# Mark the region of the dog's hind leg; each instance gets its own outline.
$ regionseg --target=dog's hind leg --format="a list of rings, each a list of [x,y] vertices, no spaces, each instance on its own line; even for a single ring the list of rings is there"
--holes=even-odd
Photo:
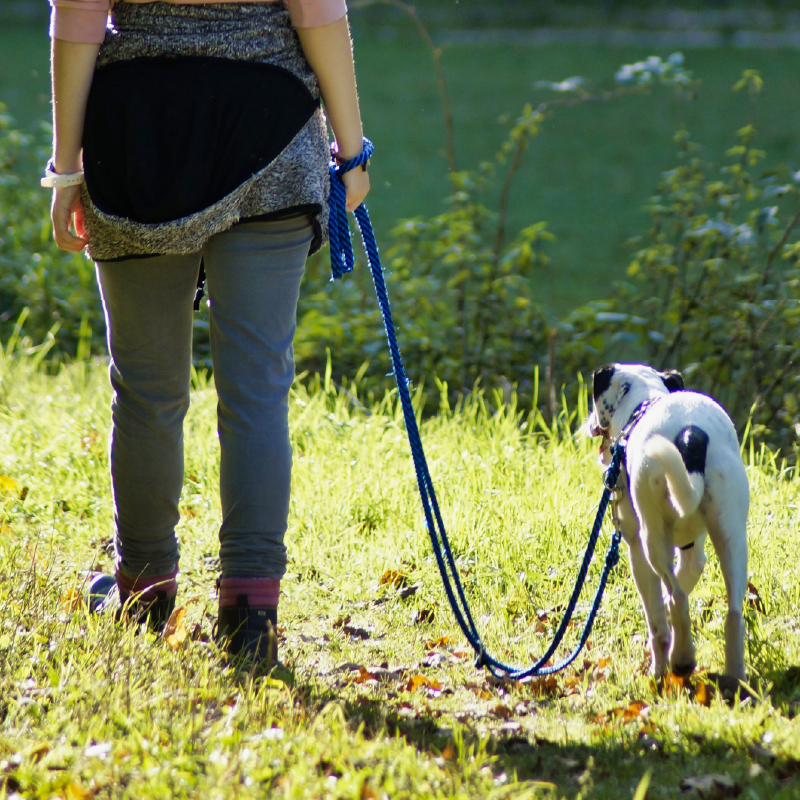
[[[704,532],[694,543],[689,550],[678,550],[678,563],[676,573],[677,580],[684,592],[688,595],[693,591],[703,572],[707,559],[704,548],[707,536]]]
[[[694,646],[692,641],[688,597],[678,581],[673,564],[674,552],[671,540],[662,530],[652,531],[643,526],[643,534],[648,560],[665,585],[667,592],[668,609],[672,636],[669,658],[670,668],[678,675],[690,675],[696,666]]]
[[[669,625],[661,589],[661,580],[651,567],[645,556],[640,539],[637,535],[634,539],[628,541],[630,565],[634,580],[642,601],[649,633],[649,642],[652,659],[651,672],[657,678],[664,677],[668,668],[668,655],[671,637]]]
[[[669,656],[670,667],[677,675],[689,675],[696,665],[694,646],[692,640],[688,598],[675,574],[672,527],[675,519],[675,512],[669,501],[666,478],[661,464],[655,459],[645,459],[633,492],[634,506],[641,523],[640,536],[648,562],[665,586],[670,625],[672,634]]]
[[[725,628],[725,653],[726,673],[742,680],[746,679],[744,660],[744,641],[745,629],[743,617],[743,603],[747,588],[747,553],[746,524],[744,518],[737,522],[726,520],[715,520],[709,524],[709,534],[717,554],[726,587],[728,606]]]

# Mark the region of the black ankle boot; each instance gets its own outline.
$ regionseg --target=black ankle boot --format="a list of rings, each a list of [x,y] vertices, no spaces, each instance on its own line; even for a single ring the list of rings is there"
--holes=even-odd
[[[165,591],[156,592],[156,598],[146,599],[137,596],[129,603],[130,596],[120,591],[113,575],[97,574],[90,583],[87,592],[87,599],[90,613],[103,614],[112,613],[117,621],[124,619],[139,623],[146,620],[149,629],[157,633],[161,633],[175,607],[176,595],[168,597]]]
[[[156,591],[156,598],[148,598],[136,597],[130,602],[130,596],[120,591],[119,593],[122,613],[128,618],[137,623],[146,622],[149,629],[156,633],[161,633],[175,608],[176,600],[176,595],[169,596],[163,591]]]
[[[225,648],[230,655],[253,659],[270,667],[278,664],[277,622],[277,607],[269,606],[250,606],[246,595],[238,595],[236,606],[220,607],[219,612],[216,637],[221,646]]]

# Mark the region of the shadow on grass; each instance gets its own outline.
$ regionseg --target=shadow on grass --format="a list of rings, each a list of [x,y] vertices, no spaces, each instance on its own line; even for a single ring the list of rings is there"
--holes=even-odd
[[[707,735],[695,732],[665,731],[645,723],[625,726],[611,724],[597,728],[596,741],[589,744],[571,741],[570,722],[565,716],[563,734],[552,739],[527,734],[517,723],[495,720],[494,725],[479,729],[478,719],[461,721],[442,720],[443,713],[423,706],[398,711],[387,707],[386,699],[364,697],[345,699],[333,691],[319,693],[319,687],[296,686],[304,701],[320,709],[329,703],[339,703],[349,724],[370,739],[380,735],[399,736],[427,758],[451,759],[455,769],[459,760],[483,750],[491,759],[491,768],[498,786],[510,781],[535,781],[554,784],[557,797],[631,798],[645,773],[652,773],[646,799],[680,797],[714,800],[738,796],[767,799],[800,798],[800,760],[777,758],[766,746],[736,744],[710,729]],[[773,706],[787,710],[787,703],[796,703],[800,685],[800,667],[791,667],[780,677],[780,690],[772,699]]]

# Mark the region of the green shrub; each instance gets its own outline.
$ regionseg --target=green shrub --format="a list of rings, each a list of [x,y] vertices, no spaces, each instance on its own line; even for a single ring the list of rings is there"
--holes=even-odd
[[[632,243],[638,249],[628,271],[630,280],[618,286],[605,302],[575,312],[564,326],[563,339],[569,339],[573,366],[594,350],[605,359],[629,353],[659,368],[673,367],[682,370],[690,387],[711,394],[730,412],[742,434],[749,423],[752,433],[788,454],[794,451],[800,430],[800,259],[800,173],[785,166],[754,174],[765,153],[754,147],[757,132],[751,123],[738,130],[736,144],[726,152],[726,162],[718,171],[699,156],[700,150],[685,131],[678,131],[679,165],[664,174],[648,207],[653,219],[649,232]],[[747,72],[735,88],[749,90],[753,102],[762,88],[757,73]]]
[[[29,309],[24,327],[25,336],[35,342],[44,342],[51,330],[58,330],[55,353],[72,356],[77,354],[82,335],[85,341],[92,331],[97,347],[102,343],[103,323],[100,303],[95,281],[94,264],[81,254],[71,254],[57,249],[52,237],[49,214],[50,193],[38,187],[38,176],[47,157],[47,143],[50,133],[46,128],[38,138],[15,131],[4,106],[0,103],[0,341],[7,342],[24,310]]]

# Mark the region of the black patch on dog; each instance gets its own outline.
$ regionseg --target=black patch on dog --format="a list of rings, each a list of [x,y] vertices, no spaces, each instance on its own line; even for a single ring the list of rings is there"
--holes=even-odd
[[[673,370],[669,370],[659,374],[664,384],[670,393],[678,391],[684,390],[685,386],[683,377],[680,372]]]
[[[594,371],[593,376],[593,397],[596,403],[598,399],[609,387],[615,372],[615,367],[612,365],[606,365]]]
[[[704,474],[709,437],[707,433],[695,425],[689,425],[680,431],[674,441],[688,472]]]

